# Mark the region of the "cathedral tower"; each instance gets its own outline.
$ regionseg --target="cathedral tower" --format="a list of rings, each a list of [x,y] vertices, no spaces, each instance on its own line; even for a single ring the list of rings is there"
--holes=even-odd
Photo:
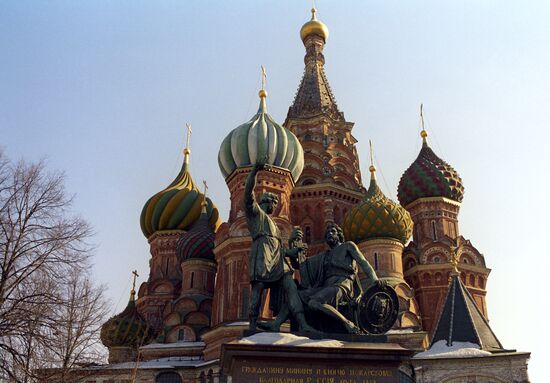
[[[301,226],[312,253],[322,250],[324,246],[324,233],[326,224],[330,222],[341,224],[344,216],[350,208],[362,200],[364,189],[362,185],[357,153],[355,145],[357,141],[352,134],[353,123],[346,121],[343,113],[339,110],[325,74],[323,50],[329,34],[328,27],[316,18],[316,10],[312,8],[312,19],[301,27],[300,35],[306,49],[304,74],[293,102],[289,109],[284,126],[292,131],[298,138],[304,149],[305,168],[291,195],[291,219],[294,224]]]
[[[397,292],[399,299],[399,313],[395,328],[421,329],[421,322],[419,308],[411,288],[404,280],[402,261],[402,257],[404,246],[411,236],[413,229],[413,223],[409,214],[404,208],[384,195],[377,183],[376,176],[376,169],[374,165],[371,144],[371,163],[369,170],[371,174],[370,185],[362,201],[354,207],[345,215],[342,226],[346,239],[355,242],[365,257],[373,267],[379,277],[389,283]],[[364,277],[361,272],[359,278]]]
[[[153,196],[146,202],[142,210],[140,221],[142,232],[147,238],[150,245],[150,273],[147,281],[140,286],[137,304],[138,309],[157,334],[163,327],[164,310],[167,303],[171,302],[179,296],[182,283],[182,276],[180,262],[176,253],[176,248],[179,237],[191,228],[201,215],[201,207],[204,197],[195,184],[189,172],[189,161],[190,151],[189,146],[190,126],[188,126],[187,144],[185,149],[182,167],[178,175],[170,185]],[[211,200],[206,198],[206,212],[210,226],[214,231],[220,226],[220,221],[218,211]]]
[[[491,271],[486,267],[484,257],[470,242],[459,234],[458,215],[463,197],[464,189],[460,176],[450,165],[438,157],[429,146],[427,140],[427,132],[423,129],[421,133],[423,144],[419,155],[402,176],[398,188],[398,197],[400,202],[409,212],[414,222],[413,240],[405,249],[403,257],[404,277],[413,288],[421,309],[424,329],[432,333],[448,287],[448,282],[452,268],[451,261],[451,254],[456,251],[460,260],[459,266],[460,276],[483,315],[487,318],[487,311],[485,299],[487,277]]]
[[[218,267],[212,317],[213,326],[224,322],[248,319],[250,277],[248,267],[251,241],[244,210],[244,194],[245,182],[254,164],[260,160],[266,161],[268,168],[258,173],[255,193],[258,199],[263,192],[270,192],[276,194],[279,202],[272,216],[285,238],[289,235],[292,227],[290,223],[290,194],[304,166],[303,150],[295,135],[287,129],[279,125],[267,112],[266,98],[268,93],[263,89],[259,91],[260,103],[258,111],[250,120],[231,131],[221,144],[218,159],[220,168],[230,192],[231,204],[228,222],[223,224],[216,236],[216,246],[214,250]]]

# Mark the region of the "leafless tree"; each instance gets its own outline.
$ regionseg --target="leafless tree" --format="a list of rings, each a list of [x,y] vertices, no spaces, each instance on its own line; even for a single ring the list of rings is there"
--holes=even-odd
[[[106,304],[100,287],[95,287],[88,277],[89,260],[91,248],[89,241],[92,232],[88,223],[71,212],[71,200],[64,188],[64,174],[46,171],[44,163],[10,162],[0,149],[0,381],[29,382],[34,381],[33,371],[43,367],[72,368],[78,363],[92,361],[90,350],[95,350],[97,345],[97,331],[105,315]]]

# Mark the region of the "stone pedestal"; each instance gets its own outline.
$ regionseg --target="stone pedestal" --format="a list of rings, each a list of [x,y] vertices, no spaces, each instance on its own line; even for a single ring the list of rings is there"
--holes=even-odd
[[[332,347],[285,345],[247,344],[232,342],[224,345],[223,344],[221,362],[222,373],[227,382],[236,383],[389,383],[399,383],[400,372],[399,367],[402,362],[409,359],[414,352],[396,344],[386,343],[349,343],[343,342],[340,347]]]

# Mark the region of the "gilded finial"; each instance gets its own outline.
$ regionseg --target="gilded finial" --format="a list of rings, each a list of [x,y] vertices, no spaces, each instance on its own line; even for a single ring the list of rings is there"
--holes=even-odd
[[[136,291],[135,292],[136,278],[140,276],[139,275],[137,271],[138,270],[134,270],[133,272],[132,270],[133,278],[131,293],[130,300],[133,301],[135,301],[135,297]]]
[[[423,105],[422,103],[420,107],[420,111],[421,129],[422,127],[421,133],[420,133],[423,140],[423,144],[427,144],[427,138],[428,134],[426,130],[425,129],[424,119],[423,112]]]
[[[311,20],[317,20],[316,15],[316,11],[315,4],[313,4],[313,6],[311,10],[312,16]]]
[[[186,139],[186,145],[183,152],[184,154],[184,163],[188,163],[189,161],[190,150],[189,146],[190,142],[190,137],[192,132],[192,128],[190,123],[186,123],[187,134]]]
[[[373,148],[371,140],[369,140],[370,152],[370,165],[369,170],[371,173],[371,178],[374,178],[375,176],[376,169],[374,165],[373,152]]]
[[[451,274],[449,278],[449,283],[451,280],[452,276],[456,276],[460,275],[458,268],[459,261],[457,253],[457,246],[451,245],[450,248],[450,262],[452,267]]]
[[[262,65],[261,68],[262,73],[261,84],[261,89],[259,92],[259,97],[261,98],[265,98],[267,97],[267,93],[265,89],[265,84],[267,75],[265,66]]]

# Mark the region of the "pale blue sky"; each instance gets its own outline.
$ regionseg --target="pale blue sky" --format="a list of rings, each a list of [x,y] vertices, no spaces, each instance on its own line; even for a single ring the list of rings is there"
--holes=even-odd
[[[228,132],[252,116],[257,107],[261,63],[267,67],[268,108],[273,117],[282,124],[302,75],[304,49],[297,32],[309,18],[310,1],[262,1],[0,1],[0,143],[11,158],[47,159],[50,167],[67,171],[67,189],[76,195],[75,210],[90,221],[97,232],[94,277],[108,285],[108,294],[120,311],[127,301],[131,269],[137,268],[145,280],[148,270],[148,245],[139,228],[139,215],[145,200],[171,182],[181,165],[185,121],[193,124],[191,171],[195,181],[208,180],[212,198],[226,219],[229,207],[228,192],[216,162],[218,146]],[[550,309],[544,299],[550,265],[547,237],[550,230],[548,192],[550,101],[550,1],[353,1],[317,0],[318,15],[331,31],[325,51],[327,75],[341,110],[354,123],[364,179],[367,174],[368,139],[373,140],[381,188],[395,200],[399,178],[419,152],[418,106],[423,101],[432,148],[461,174],[466,190],[460,218],[461,233],[485,255],[487,264],[492,270],[488,285],[488,306],[491,325],[505,347],[534,352],[530,366],[532,381],[543,381],[545,347],[549,341],[546,322]]]

